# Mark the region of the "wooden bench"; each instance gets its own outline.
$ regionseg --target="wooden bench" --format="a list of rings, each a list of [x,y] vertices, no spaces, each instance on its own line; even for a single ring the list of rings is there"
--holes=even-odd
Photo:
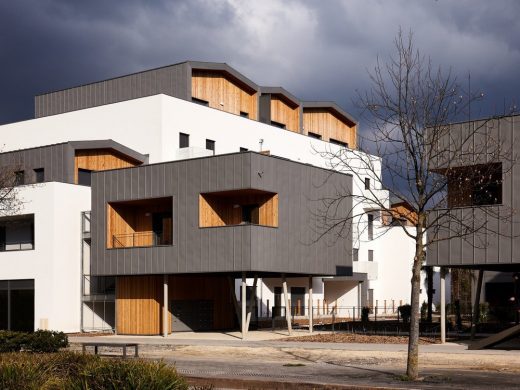
[[[97,355],[99,354],[99,347],[105,347],[118,348],[118,347],[122,348],[123,358],[127,358],[127,347],[134,347],[134,357],[138,357],[138,343],[118,343],[98,342],[87,342],[82,344],[82,351],[85,355],[87,347],[94,347],[94,354]]]

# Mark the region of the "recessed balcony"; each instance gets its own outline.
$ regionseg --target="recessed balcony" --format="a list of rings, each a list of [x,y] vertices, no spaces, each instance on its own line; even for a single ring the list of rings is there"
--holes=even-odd
[[[172,207],[173,201],[172,197],[165,197],[130,201],[114,202],[110,202],[107,206],[107,248],[151,247],[154,246],[167,246],[173,244],[172,217]]]
[[[272,227],[278,227],[278,194],[261,190],[249,189],[237,190],[200,194],[199,199],[199,228],[244,225],[256,225]]]

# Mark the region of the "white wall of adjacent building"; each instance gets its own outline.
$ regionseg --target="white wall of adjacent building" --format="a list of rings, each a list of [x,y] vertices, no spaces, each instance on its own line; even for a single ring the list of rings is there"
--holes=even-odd
[[[0,280],[34,279],[35,316],[34,329],[43,328],[61,330],[67,332],[79,332],[81,292],[80,290],[81,246],[80,234],[81,230],[81,211],[90,209],[90,188],[76,185],[52,182],[36,185],[19,187],[19,199],[23,202],[22,209],[15,214],[34,214],[34,249],[30,250],[0,252]]]

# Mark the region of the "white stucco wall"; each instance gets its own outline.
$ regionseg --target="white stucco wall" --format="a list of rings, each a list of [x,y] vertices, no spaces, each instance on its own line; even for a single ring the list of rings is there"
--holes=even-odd
[[[34,214],[34,233],[35,243],[34,250],[4,252],[0,252],[0,280],[35,279],[35,329],[42,328],[47,324],[48,329],[70,332],[79,331],[80,317],[80,251],[81,211],[90,209],[90,188],[76,185],[52,182],[38,185],[20,187],[19,196],[24,203],[20,214]]]

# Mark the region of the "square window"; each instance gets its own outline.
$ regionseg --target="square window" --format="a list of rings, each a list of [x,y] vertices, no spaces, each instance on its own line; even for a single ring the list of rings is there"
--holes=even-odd
[[[36,168],[38,169],[34,169],[36,183],[43,183],[45,179],[45,177],[44,168]]]
[[[18,171],[14,173],[14,181],[13,185],[16,186],[25,184],[24,171],[22,170],[23,171]]]
[[[78,184],[81,185],[87,186],[91,186],[91,177],[92,171],[90,170],[78,168]]]
[[[215,142],[214,140],[206,139],[206,149],[209,150],[213,151],[213,155],[215,152]]]
[[[248,148],[240,147],[240,150],[238,151],[243,152],[247,152],[248,150]]]
[[[240,111],[240,116],[245,118],[249,118],[249,114],[246,112]]]
[[[181,148],[185,148],[189,147],[189,134],[183,133],[179,133],[179,147]]]
[[[364,184],[365,190],[369,190],[370,188],[370,178],[365,178],[364,180]]]

